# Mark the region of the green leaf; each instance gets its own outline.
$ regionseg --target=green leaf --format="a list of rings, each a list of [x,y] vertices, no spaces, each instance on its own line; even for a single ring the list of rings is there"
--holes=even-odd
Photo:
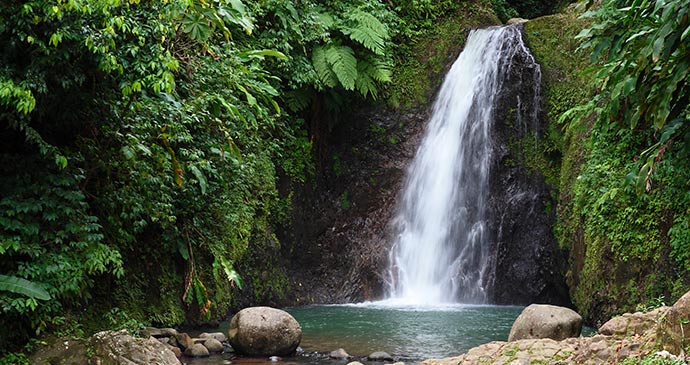
[[[0,275],[0,290],[2,290],[24,295],[30,298],[34,298],[40,300],[50,300],[51,298],[49,293],[35,283],[19,277],[3,275]]]
[[[356,87],[359,93],[365,97],[369,94],[375,99],[377,95],[377,82],[390,82],[391,73],[389,65],[382,62],[372,61],[365,59],[357,63],[358,76],[356,82]]]
[[[379,21],[376,17],[369,13],[361,10],[357,10],[349,14],[349,18],[353,23],[355,25],[343,29],[344,32],[349,35],[352,40],[357,42],[378,55],[384,55],[386,40],[389,38],[386,26]]]
[[[684,41],[690,34],[690,26],[688,26],[684,31],[681,36],[681,41]]]
[[[194,13],[187,13],[184,17],[181,22],[183,26],[183,31],[193,40],[202,42],[207,40],[212,33],[212,28],[209,26],[208,21],[202,14]]]
[[[628,76],[625,81],[624,83],[623,90],[623,96],[628,96],[635,88],[635,86],[637,82],[637,77],[635,76]]]
[[[354,90],[357,77],[357,61],[354,56],[354,52],[349,46],[340,46],[332,45],[325,50],[325,57],[343,88],[350,91]]]
[[[197,166],[191,164],[190,169],[190,170],[194,175],[197,179],[199,183],[202,195],[205,195],[207,191],[208,186],[206,178],[203,173],[199,170]]]
[[[247,34],[251,34],[253,30],[254,26],[250,19],[248,14],[243,3],[239,0],[229,0],[232,7],[231,9],[227,9],[222,15],[229,21],[233,23],[242,27]]]
[[[241,291],[242,287],[242,282],[241,278],[234,268],[231,261],[227,260],[224,256],[217,256],[213,264],[214,269],[218,270],[221,269],[230,283],[232,285],[236,285]]]
[[[267,49],[261,50],[254,50],[242,52],[237,54],[241,61],[247,61],[253,58],[260,59],[264,59],[265,56],[272,57],[283,60],[287,59],[287,56],[279,51]]]
[[[178,240],[178,251],[182,257],[185,261],[188,261],[190,257],[189,251],[186,244],[181,240]]]
[[[321,82],[326,86],[332,88],[338,85],[338,79],[331,67],[327,59],[326,54],[325,48],[321,46],[318,46],[314,48],[312,55],[312,63],[317,74]]]

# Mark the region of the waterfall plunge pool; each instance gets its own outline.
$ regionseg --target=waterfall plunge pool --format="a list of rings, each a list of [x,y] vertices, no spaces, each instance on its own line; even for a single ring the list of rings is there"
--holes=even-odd
[[[365,356],[375,351],[384,351],[403,361],[419,361],[430,358],[456,356],[478,345],[497,340],[506,340],[515,319],[520,313],[523,307],[516,307],[456,304],[430,307],[394,306],[379,302],[349,305],[312,306],[287,309],[301,324],[303,332],[302,348],[307,352],[329,352],[338,348],[344,348],[352,357]]]
[[[430,358],[438,358],[456,356],[480,344],[498,340],[506,341],[512,324],[524,307],[455,304],[418,307],[384,301],[368,303],[341,305],[313,305],[285,309],[295,317],[302,327],[303,337],[300,347],[304,350],[304,354],[276,363],[282,365],[304,364],[335,365],[344,365],[348,362],[328,359],[328,352],[342,347],[358,361],[375,351],[386,351],[399,361],[414,363]],[[217,356],[204,359],[185,359],[188,365],[252,364],[256,365],[268,363],[268,359],[231,359]],[[219,329],[207,329],[227,332],[229,322],[224,322]]]

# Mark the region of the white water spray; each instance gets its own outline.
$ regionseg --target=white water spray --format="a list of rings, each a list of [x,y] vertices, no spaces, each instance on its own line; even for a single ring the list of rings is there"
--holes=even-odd
[[[492,151],[490,131],[494,116],[494,109],[502,83],[513,67],[512,59],[517,55],[531,54],[522,41],[519,27],[511,26],[471,31],[465,47],[447,75],[434,105],[431,118],[424,137],[408,172],[399,211],[395,223],[398,235],[391,252],[390,263],[391,299],[400,303],[419,305],[459,302],[466,303],[486,303],[493,276],[493,260],[490,256],[487,221],[489,170]]]

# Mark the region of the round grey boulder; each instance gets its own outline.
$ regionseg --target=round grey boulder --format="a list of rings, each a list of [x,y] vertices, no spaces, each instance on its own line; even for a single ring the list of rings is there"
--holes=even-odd
[[[348,359],[352,357],[343,349],[341,348],[338,349],[330,352],[329,357],[333,359]]]
[[[221,342],[227,341],[227,337],[222,332],[218,332],[208,333],[204,332],[199,335],[199,338],[205,339],[209,338],[213,338]]]
[[[568,308],[550,305],[532,304],[524,309],[515,321],[511,329],[508,341],[514,341],[526,339],[536,339],[547,338],[559,341],[567,338],[579,336],[582,328],[582,317],[574,311]]]
[[[218,353],[223,352],[224,348],[222,343],[221,342],[214,338],[208,338],[203,342],[203,346],[207,348],[210,353]]]
[[[231,321],[228,336],[228,340],[236,352],[249,356],[258,356],[265,357],[274,355],[283,356],[292,354],[300,344],[302,333],[299,323],[288,313],[282,310],[268,307],[250,307],[242,310],[236,314]]]
[[[377,351],[367,356],[367,359],[371,361],[394,361],[393,357],[389,354],[385,352],[379,351]]]
[[[196,357],[206,357],[210,355],[209,351],[204,345],[200,344],[197,343],[192,345],[185,350],[184,353],[185,356]]]

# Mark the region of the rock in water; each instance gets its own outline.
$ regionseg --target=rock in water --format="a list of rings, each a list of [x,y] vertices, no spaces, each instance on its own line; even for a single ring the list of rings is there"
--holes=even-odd
[[[536,339],[547,338],[555,340],[562,340],[571,337],[575,337],[579,336],[582,328],[582,317],[573,310],[563,307],[548,305],[532,304],[524,309],[515,321],[511,329],[508,341],[515,341],[525,339]]]
[[[218,332],[208,333],[204,332],[199,335],[199,338],[203,338],[204,339],[209,338],[213,338],[221,342],[227,341],[227,337],[222,332]]]
[[[184,355],[186,356],[195,357],[205,357],[209,356],[209,351],[204,345],[200,344],[193,344],[193,345],[189,347],[184,351]]]
[[[379,351],[378,351],[368,355],[367,359],[371,361],[392,361],[394,360],[392,356],[385,352]]]
[[[186,333],[179,333],[173,337],[176,339],[177,343],[182,350],[185,350],[193,345],[194,345],[194,340]]]
[[[338,349],[330,352],[329,357],[333,359],[348,359],[352,357],[343,349],[341,348]]]
[[[268,307],[250,307],[239,311],[231,320],[228,339],[233,348],[239,353],[250,356],[283,356],[292,354],[298,346],[302,337],[302,332],[299,323],[288,313],[282,310]]]
[[[218,353],[223,352],[224,348],[222,343],[221,342],[214,338],[208,338],[203,342],[203,346],[207,348],[210,353]]]

